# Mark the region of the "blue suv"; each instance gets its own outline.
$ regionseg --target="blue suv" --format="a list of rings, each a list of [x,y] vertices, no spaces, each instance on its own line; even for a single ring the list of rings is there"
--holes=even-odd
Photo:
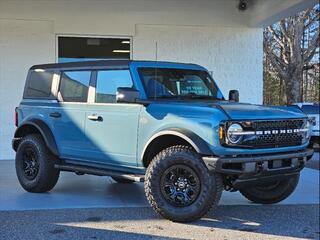
[[[115,60],[35,65],[29,71],[22,101],[16,109],[16,130],[12,144],[16,154],[16,172],[20,183],[27,192],[49,192],[58,181],[60,171],[70,171],[79,174],[92,174],[102,176],[111,176],[116,182],[123,183],[144,182],[146,196],[154,210],[167,219],[180,222],[192,221],[200,218],[219,202],[222,191],[239,191],[248,199],[256,203],[270,204],[282,201],[292,193],[297,185],[300,172],[314,152],[309,146],[311,125],[306,115],[295,107],[270,107],[240,103],[238,90],[231,90],[227,101],[207,70],[200,65],[164,62]]]

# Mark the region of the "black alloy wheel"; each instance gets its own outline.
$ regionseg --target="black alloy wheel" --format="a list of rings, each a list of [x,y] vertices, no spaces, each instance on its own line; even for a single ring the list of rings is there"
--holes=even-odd
[[[183,165],[173,165],[165,171],[160,181],[161,191],[164,197],[172,206],[179,207],[185,207],[190,205],[196,200],[200,193],[201,185],[198,175],[190,167]]]
[[[23,157],[22,168],[25,176],[28,180],[32,180],[35,179],[39,171],[39,165],[38,156],[36,152],[31,146],[28,146],[23,149]]]

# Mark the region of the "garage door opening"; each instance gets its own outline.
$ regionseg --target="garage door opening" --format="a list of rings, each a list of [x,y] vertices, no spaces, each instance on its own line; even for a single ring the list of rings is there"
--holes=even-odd
[[[62,36],[58,36],[58,63],[65,62],[86,61],[95,60],[118,59],[130,59],[131,53],[131,38],[107,38],[85,37],[78,37]]]

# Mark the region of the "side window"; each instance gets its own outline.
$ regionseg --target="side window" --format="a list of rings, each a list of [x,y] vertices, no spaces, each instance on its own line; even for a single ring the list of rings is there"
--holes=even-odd
[[[28,77],[27,84],[25,92],[24,97],[29,98],[46,98],[51,96],[51,89],[53,77],[54,73],[49,71],[41,70],[33,70],[35,71],[31,71]]]
[[[65,102],[87,102],[88,92],[90,82],[91,72],[92,71],[64,71],[66,72],[61,72],[61,75],[59,91],[59,98]]]
[[[98,71],[97,74],[96,89],[96,93],[95,102],[98,103],[115,103],[116,101],[116,92],[118,87],[133,87],[133,83],[130,74],[129,70],[107,70],[105,71]]]

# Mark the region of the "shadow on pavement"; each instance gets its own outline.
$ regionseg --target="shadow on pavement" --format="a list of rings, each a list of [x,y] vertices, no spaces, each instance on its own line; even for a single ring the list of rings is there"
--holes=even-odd
[[[192,223],[175,223],[161,218],[155,214],[151,208],[94,209],[89,209],[21,211],[6,211],[0,212],[0,220],[1,224],[0,239],[26,239],[26,236],[32,236],[33,240],[40,239],[191,239],[238,239],[257,238],[261,239],[265,237],[283,239],[286,237],[309,238],[319,238],[319,205],[272,205],[264,206],[255,205],[251,206],[220,206],[213,212],[212,210],[207,216],[200,220]]]

